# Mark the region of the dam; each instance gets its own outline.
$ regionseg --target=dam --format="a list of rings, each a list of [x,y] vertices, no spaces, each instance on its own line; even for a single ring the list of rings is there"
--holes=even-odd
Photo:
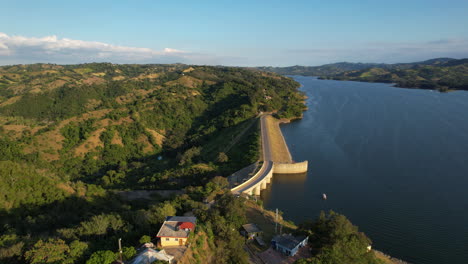
[[[290,174],[303,173],[307,172],[308,166],[308,161],[304,161],[296,163],[293,160],[285,140],[279,127],[279,121],[277,120],[269,114],[265,114],[260,117],[261,129],[261,137],[262,149],[263,163],[259,171],[246,181],[231,189],[232,193],[237,194],[260,195],[261,191],[267,188],[267,184],[271,182],[273,174]]]

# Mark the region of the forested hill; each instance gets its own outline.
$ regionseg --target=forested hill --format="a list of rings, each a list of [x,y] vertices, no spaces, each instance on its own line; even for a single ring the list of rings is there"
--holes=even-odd
[[[106,63],[76,65],[54,65],[50,64],[18,65],[0,67],[0,200],[0,263],[85,263],[107,263],[103,258],[115,260],[115,246],[118,238],[122,237],[128,247],[128,257],[132,256],[141,236],[154,236],[164,217],[204,208],[202,201],[227,186],[225,178],[215,176],[225,176],[258,160],[259,154],[258,124],[255,118],[260,111],[274,111],[281,117],[299,116],[304,109],[303,96],[298,91],[299,84],[289,78],[252,69],[181,65],[117,65]],[[186,195],[169,199],[155,196],[145,203],[122,200],[114,191],[131,189],[163,189],[186,190]],[[231,238],[237,241],[240,235],[232,234],[226,237],[214,236],[210,226],[202,232],[210,232],[212,241],[222,240],[226,247],[218,246],[223,258],[241,256],[242,248],[226,248]],[[215,217],[224,217],[222,212]]]
[[[301,66],[286,67],[282,68],[261,67],[260,69],[287,75],[319,76],[322,79],[346,80],[357,81],[394,83],[400,87],[410,88],[437,89],[441,91],[461,89],[459,90],[468,90],[468,59],[462,59],[438,58],[425,61],[412,63],[384,64],[344,63],[339,63],[313,67]]]
[[[285,67],[258,67],[257,69],[270,72],[273,72],[284,75],[292,75],[315,76],[319,76],[336,74],[348,71],[357,70],[367,69],[373,67],[385,67],[386,64],[358,63],[340,62],[338,63],[328,64],[320,66],[298,66],[300,65]]]
[[[468,90],[468,59],[452,60],[442,62],[435,61],[435,63],[415,64],[409,67],[407,65],[384,68],[375,67],[367,69],[343,72],[341,73],[321,76],[322,79],[347,80],[355,81],[374,82],[394,83],[399,87],[410,88],[435,89],[440,91],[457,90]]]
[[[235,127],[256,116],[259,112],[278,110],[278,114],[283,117],[299,116],[303,109],[302,98],[297,92],[298,84],[292,80],[278,75],[238,68],[173,65],[134,65],[88,64],[67,66],[39,64],[23,66],[0,67],[0,139],[11,148],[19,151],[24,159],[37,163],[48,163],[75,179],[85,178],[92,182],[99,180],[114,186],[124,180],[128,186],[129,179],[119,179],[125,176],[112,176],[117,179],[100,178],[108,171],[121,163],[161,154],[181,156],[192,147],[196,153],[201,152],[200,159],[208,163],[212,160],[213,151],[220,150],[208,144],[212,149],[203,149],[206,143],[228,128]],[[146,173],[138,172],[139,177],[129,180],[136,185],[143,180]]]

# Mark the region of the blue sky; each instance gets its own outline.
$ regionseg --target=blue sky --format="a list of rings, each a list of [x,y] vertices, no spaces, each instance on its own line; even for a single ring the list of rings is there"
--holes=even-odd
[[[455,0],[357,1],[312,0],[304,1],[242,1],[158,1],[117,1],[26,1],[16,0],[12,1],[0,1],[0,64],[44,62],[69,63],[100,61],[109,61],[119,63],[160,63],[179,62],[199,64],[215,64],[248,66],[265,65],[281,66],[294,65],[317,65],[341,61],[362,62],[407,62],[439,57],[468,57],[468,1]]]

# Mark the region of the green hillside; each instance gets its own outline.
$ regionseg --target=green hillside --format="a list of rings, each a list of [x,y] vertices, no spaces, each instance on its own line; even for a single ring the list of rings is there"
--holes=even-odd
[[[384,67],[389,64],[360,63],[339,62],[339,63],[328,64],[320,66],[298,66],[300,65],[285,67],[258,67],[257,69],[264,71],[278,73],[278,74],[287,75],[317,76],[328,75],[336,74],[348,71],[366,69],[373,67]]]
[[[322,79],[345,80],[356,81],[394,83],[400,87],[411,88],[436,89],[441,91],[454,90],[468,90],[468,59],[462,59],[458,60],[449,58],[437,58],[420,62],[408,63],[387,64],[365,63],[349,63],[345,62],[330,64],[319,66],[302,66],[280,67],[257,67],[260,70],[286,75],[318,76]]]
[[[259,159],[258,113],[265,111],[277,112],[280,117],[298,117],[304,109],[303,96],[296,90],[300,85],[291,79],[276,74],[239,68],[180,65],[117,65],[106,63],[76,65],[55,65],[45,64],[5,66],[0,68],[0,209],[0,263],[86,263],[105,263],[104,258],[115,259],[115,244],[118,238],[123,238],[127,257],[131,257],[142,236],[153,237],[165,216],[194,211],[200,219],[200,236],[204,236],[211,253],[221,258],[240,258],[239,263],[245,263],[247,254],[240,254],[242,239],[236,230],[243,224],[241,205],[230,194],[218,199],[222,205],[208,216],[203,200],[223,193],[228,183],[224,177]],[[116,192],[121,190],[186,190],[184,195],[166,197],[155,194],[145,200],[129,200]],[[227,226],[234,228],[227,233],[219,233]],[[236,214],[240,221],[232,221]]]
[[[409,67],[404,65],[402,66],[396,66],[389,68],[381,68],[375,67],[367,69],[353,71],[349,71],[341,73],[321,76],[322,79],[348,80],[355,81],[375,82],[394,83],[399,87],[411,88],[436,89],[441,91],[454,90],[468,90],[468,59],[462,60],[452,60],[443,62],[437,61],[433,63],[427,63],[415,64]]]
[[[2,96],[0,103],[0,137],[14,142],[24,158],[51,170],[69,175],[74,180],[81,180],[91,183],[101,183],[109,186],[145,188],[155,180],[160,188],[175,188],[185,185],[182,179],[169,178],[163,175],[166,168],[180,167],[180,178],[202,169],[193,166],[199,163],[215,162],[218,152],[222,152],[222,143],[214,146],[207,142],[236,128],[244,126],[244,122],[255,117],[261,111],[278,110],[280,115],[286,117],[299,115],[303,109],[300,96],[296,90],[298,84],[288,78],[243,69],[219,67],[192,67],[184,65],[129,65],[91,64],[67,66],[37,64],[37,65],[0,67],[0,77],[4,81],[0,89]],[[225,164],[203,166],[204,170],[201,174],[207,174],[220,166],[221,170],[232,171],[246,164],[241,159],[231,159]],[[209,146],[209,153],[203,150],[204,146]],[[156,180],[164,177],[164,181]]]

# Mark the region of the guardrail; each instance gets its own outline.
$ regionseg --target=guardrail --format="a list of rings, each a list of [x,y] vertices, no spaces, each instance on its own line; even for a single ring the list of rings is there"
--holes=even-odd
[[[272,172],[273,168],[273,163],[270,161],[264,161],[260,170],[253,176],[246,181],[235,187],[231,189],[232,192],[237,193],[242,193],[254,188],[264,180],[266,176]]]

